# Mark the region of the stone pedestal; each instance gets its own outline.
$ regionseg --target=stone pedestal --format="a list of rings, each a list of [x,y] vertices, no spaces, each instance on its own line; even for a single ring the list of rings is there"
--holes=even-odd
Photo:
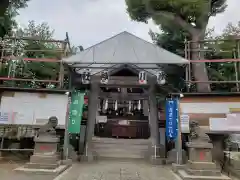
[[[65,170],[69,165],[70,164],[64,165],[60,160],[60,155],[58,154],[58,150],[59,138],[54,135],[45,134],[34,138],[35,143],[34,154],[30,157],[30,162],[25,165],[25,166],[14,169],[19,172],[31,173],[52,174],[58,174]]]
[[[193,179],[202,180],[200,179],[209,180],[230,180],[230,178],[224,175],[222,175],[219,169],[217,169],[216,165],[212,160],[212,154],[211,149],[212,151],[213,146],[211,143],[199,141],[196,141],[187,143],[189,150],[189,159],[184,169],[182,170],[178,170],[178,173],[182,179],[190,180]]]
[[[97,156],[96,152],[92,149],[94,149],[93,147],[93,143],[91,138],[91,142],[90,140],[89,142],[85,144],[85,151],[83,155],[81,156],[80,157],[80,161],[88,162],[92,162],[98,159]]]
[[[164,158],[165,156],[164,146],[162,145],[157,145],[159,146],[153,145],[149,145],[147,153],[145,156],[145,158],[149,160],[152,165],[161,165],[166,164],[166,159]]]
[[[240,155],[240,152],[237,152],[233,153],[232,151],[232,155],[228,155],[230,156],[225,165],[224,166],[224,170],[234,176],[240,179],[240,159],[237,157],[235,157]]]
[[[34,139],[35,143],[34,154],[31,156],[30,161],[26,166],[27,168],[31,168],[50,169],[54,169],[58,167],[59,165],[59,159],[60,161],[59,155],[57,151],[58,150],[59,138],[55,137],[57,136],[46,135],[44,136],[37,137]]]
[[[170,164],[178,162],[177,161],[177,150],[175,149],[170,150],[167,154],[167,164]],[[182,163],[185,164],[187,160],[187,156],[186,151],[182,149]]]

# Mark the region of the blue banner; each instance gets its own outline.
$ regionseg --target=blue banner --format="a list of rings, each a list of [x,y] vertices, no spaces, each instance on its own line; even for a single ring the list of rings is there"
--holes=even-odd
[[[178,114],[179,116],[178,109],[178,99],[168,99],[170,100],[166,100],[166,135],[168,139],[175,139],[177,137],[178,133]]]

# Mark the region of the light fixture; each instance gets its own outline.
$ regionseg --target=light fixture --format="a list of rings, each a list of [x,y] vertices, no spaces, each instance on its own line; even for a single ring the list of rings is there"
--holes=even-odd
[[[109,78],[108,71],[102,71],[100,77],[101,78],[100,81],[102,84],[107,84],[109,80]]]
[[[138,101],[138,107],[137,105],[138,110],[141,110],[141,100]]]
[[[179,97],[182,98],[185,96],[182,94],[180,94]]]
[[[104,110],[107,110],[108,108],[108,99],[105,100]]]
[[[89,69],[84,69],[81,75],[82,76],[81,80],[82,78],[82,83],[85,84],[90,84],[90,80],[91,76],[90,71]]]
[[[156,75],[157,77],[157,83],[160,85],[164,85],[166,82],[165,74],[164,71],[158,71]]]
[[[132,103],[133,102],[129,101],[129,112],[131,112],[132,108]]]
[[[116,112],[118,108],[118,101],[116,99],[114,109]]]
[[[139,74],[139,84],[147,84],[147,76],[145,71],[140,71]]]

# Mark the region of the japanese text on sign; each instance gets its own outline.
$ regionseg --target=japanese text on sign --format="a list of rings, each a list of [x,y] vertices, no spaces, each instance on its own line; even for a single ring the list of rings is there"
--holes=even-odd
[[[177,137],[178,127],[178,100],[176,99],[171,99],[166,101],[166,136],[171,139],[175,139]]]
[[[82,93],[78,91],[74,91],[72,94],[71,100],[72,100],[70,105],[69,118],[68,129],[69,133],[80,133],[80,129],[82,117],[84,101],[84,97],[85,93]]]

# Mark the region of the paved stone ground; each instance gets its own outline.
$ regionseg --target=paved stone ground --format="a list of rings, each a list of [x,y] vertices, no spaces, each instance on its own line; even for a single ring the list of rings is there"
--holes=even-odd
[[[142,162],[124,162],[104,161],[103,161],[95,163],[87,164],[80,163],[82,164],[74,164],[71,169],[68,170],[64,172],[61,176],[56,178],[56,180],[157,180],[179,180],[171,171],[169,167],[161,166],[152,166],[146,163]]]
[[[1,162],[0,165],[0,179],[3,180],[53,180],[55,177],[51,175],[34,175],[19,173],[14,171],[14,169],[18,167],[23,165],[22,163],[8,162],[9,163],[3,162]]]
[[[61,176],[56,177],[52,175],[46,175],[26,174],[18,173],[13,170],[18,167],[24,165],[21,163],[16,163],[12,162],[8,163],[0,163],[0,179],[7,180],[182,180],[171,172],[171,167],[167,166],[152,166],[146,163],[142,162],[127,162],[105,161],[99,161],[101,162],[89,163],[81,163],[75,164],[70,168],[60,175]],[[236,178],[230,177],[234,180],[240,180]]]

